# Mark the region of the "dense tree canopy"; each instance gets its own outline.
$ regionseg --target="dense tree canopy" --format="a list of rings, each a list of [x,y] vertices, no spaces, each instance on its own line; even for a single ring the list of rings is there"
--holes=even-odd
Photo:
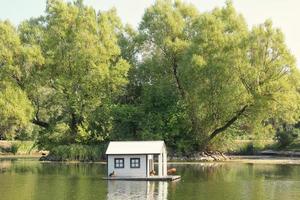
[[[256,27],[249,31],[243,18],[234,9],[230,2],[222,9],[217,8],[210,12],[201,14],[192,6],[177,1],[173,3],[169,1],[159,1],[146,11],[139,29],[143,42],[140,52],[143,56],[140,65],[137,70],[140,75],[144,94],[147,121],[151,123],[150,127],[144,126],[152,134],[157,133],[165,139],[173,140],[176,133],[180,136],[173,143],[179,143],[181,139],[187,139],[192,144],[202,148],[206,146],[218,135],[225,136],[220,133],[227,132],[244,131],[242,127],[249,126],[258,126],[269,118],[280,118],[290,121],[296,121],[299,115],[298,110],[299,95],[297,90],[299,86],[298,81],[298,74],[293,57],[286,48],[282,33],[273,27],[270,21]],[[158,118],[165,123],[157,122]]]
[[[20,24],[17,31],[7,22],[0,22],[0,119],[0,135],[16,135],[31,125],[38,134],[36,139],[42,148],[57,144],[70,144],[74,143],[91,144],[107,140],[152,139],[163,139],[174,149],[185,153],[206,148],[213,148],[226,138],[243,134],[275,134],[276,122],[297,123],[299,116],[299,77],[294,58],[285,44],[282,32],[272,26],[272,22],[268,21],[249,30],[248,26],[242,16],[236,12],[230,1],[222,8],[217,8],[209,12],[201,13],[192,5],[179,1],[159,0],[147,9],[137,30],[128,26],[123,26],[115,11],[98,12],[79,1],[72,3],[66,3],[60,0],[48,0],[45,16],[28,20]]]
[[[42,36],[40,43],[45,62],[40,72],[42,78],[39,82],[39,94],[34,97],[36,112],[34,123],[47,129],[41,134],[40,141],[49,140],[63,142],[80,142],[87,143],[101,141],[106,137],[110,129],[108,112],[115,98],[122,93],[124,86],[127,82],[127,73],[129,66],[127,62],[120,56],[120,49],[118,46],[117,35],[121,26],[119,19],[116,16],[114,11],[105,12],[96,14],[94,10],[85,6],[79,1],[73,4],[69,3],[67,4],[60,1],[48,1],[47,5],[46,16],[38,22],[40,28],[35,31],[27,32],[27,27],[34,26],[34,21],[30,21],[22,25],[21,34],[26,38],[33,38],[32,41],[28,40],[27,43],[37,43],[41,34]]]
[[[25,46],[22,45],[16,31],[9,22],[0,22],[0,92],[0,137],[10,139],[15,137],[27,128],[28,128],[33,112],[33,108],[24,89],[24,83],[28,78],[31,65],[36,59],[36,53],[34,49],[30,50]]]

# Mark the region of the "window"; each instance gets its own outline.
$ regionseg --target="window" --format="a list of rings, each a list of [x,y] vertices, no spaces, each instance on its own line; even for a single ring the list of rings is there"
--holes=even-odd
[[[130,168],[140,168],[140,158],[130,158]]]
[[[124,168],[124,158],[115,158],[114,161],[114,167],[117,168]]]

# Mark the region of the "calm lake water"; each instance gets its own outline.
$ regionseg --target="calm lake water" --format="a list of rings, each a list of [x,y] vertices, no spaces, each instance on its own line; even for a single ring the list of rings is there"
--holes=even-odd
[[[181,181],[171,182],[166,182],[106,181],[101,179],[105,175],[106,165],[97,163],[90,164],[86,163],[68,163],[42,163],[36,160],[30,159],[0,159],[0,200],[58,200],[62,199],[75,200],[105,199],[118,200],[134,199],[141,200],[145,199],[150,200],[163,200],[167,199],[174,200],[197,200],[197,199],[210,200],[300,200],[300,165],[258,164],[224,163],[188,164],[179,164],[169,166],[176,167],[178,172],[182,177]]]

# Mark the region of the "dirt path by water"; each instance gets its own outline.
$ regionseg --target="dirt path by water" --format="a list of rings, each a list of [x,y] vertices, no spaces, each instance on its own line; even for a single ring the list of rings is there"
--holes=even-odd
[[[262,164],[295,164],[300,165],[300,157],[290,157],[272,156],[230,156],[231,159],[225,162],[238,162],[245,163]]]

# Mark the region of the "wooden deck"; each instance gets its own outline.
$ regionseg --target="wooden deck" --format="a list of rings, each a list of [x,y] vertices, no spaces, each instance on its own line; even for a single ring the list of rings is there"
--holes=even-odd
[[[119,180],[136,181],[173,181],[178,180],[182,177],[178,175],[173,175],[171,176],[158,176],[142,177],[103,177],[103,179],[108,180]]]

